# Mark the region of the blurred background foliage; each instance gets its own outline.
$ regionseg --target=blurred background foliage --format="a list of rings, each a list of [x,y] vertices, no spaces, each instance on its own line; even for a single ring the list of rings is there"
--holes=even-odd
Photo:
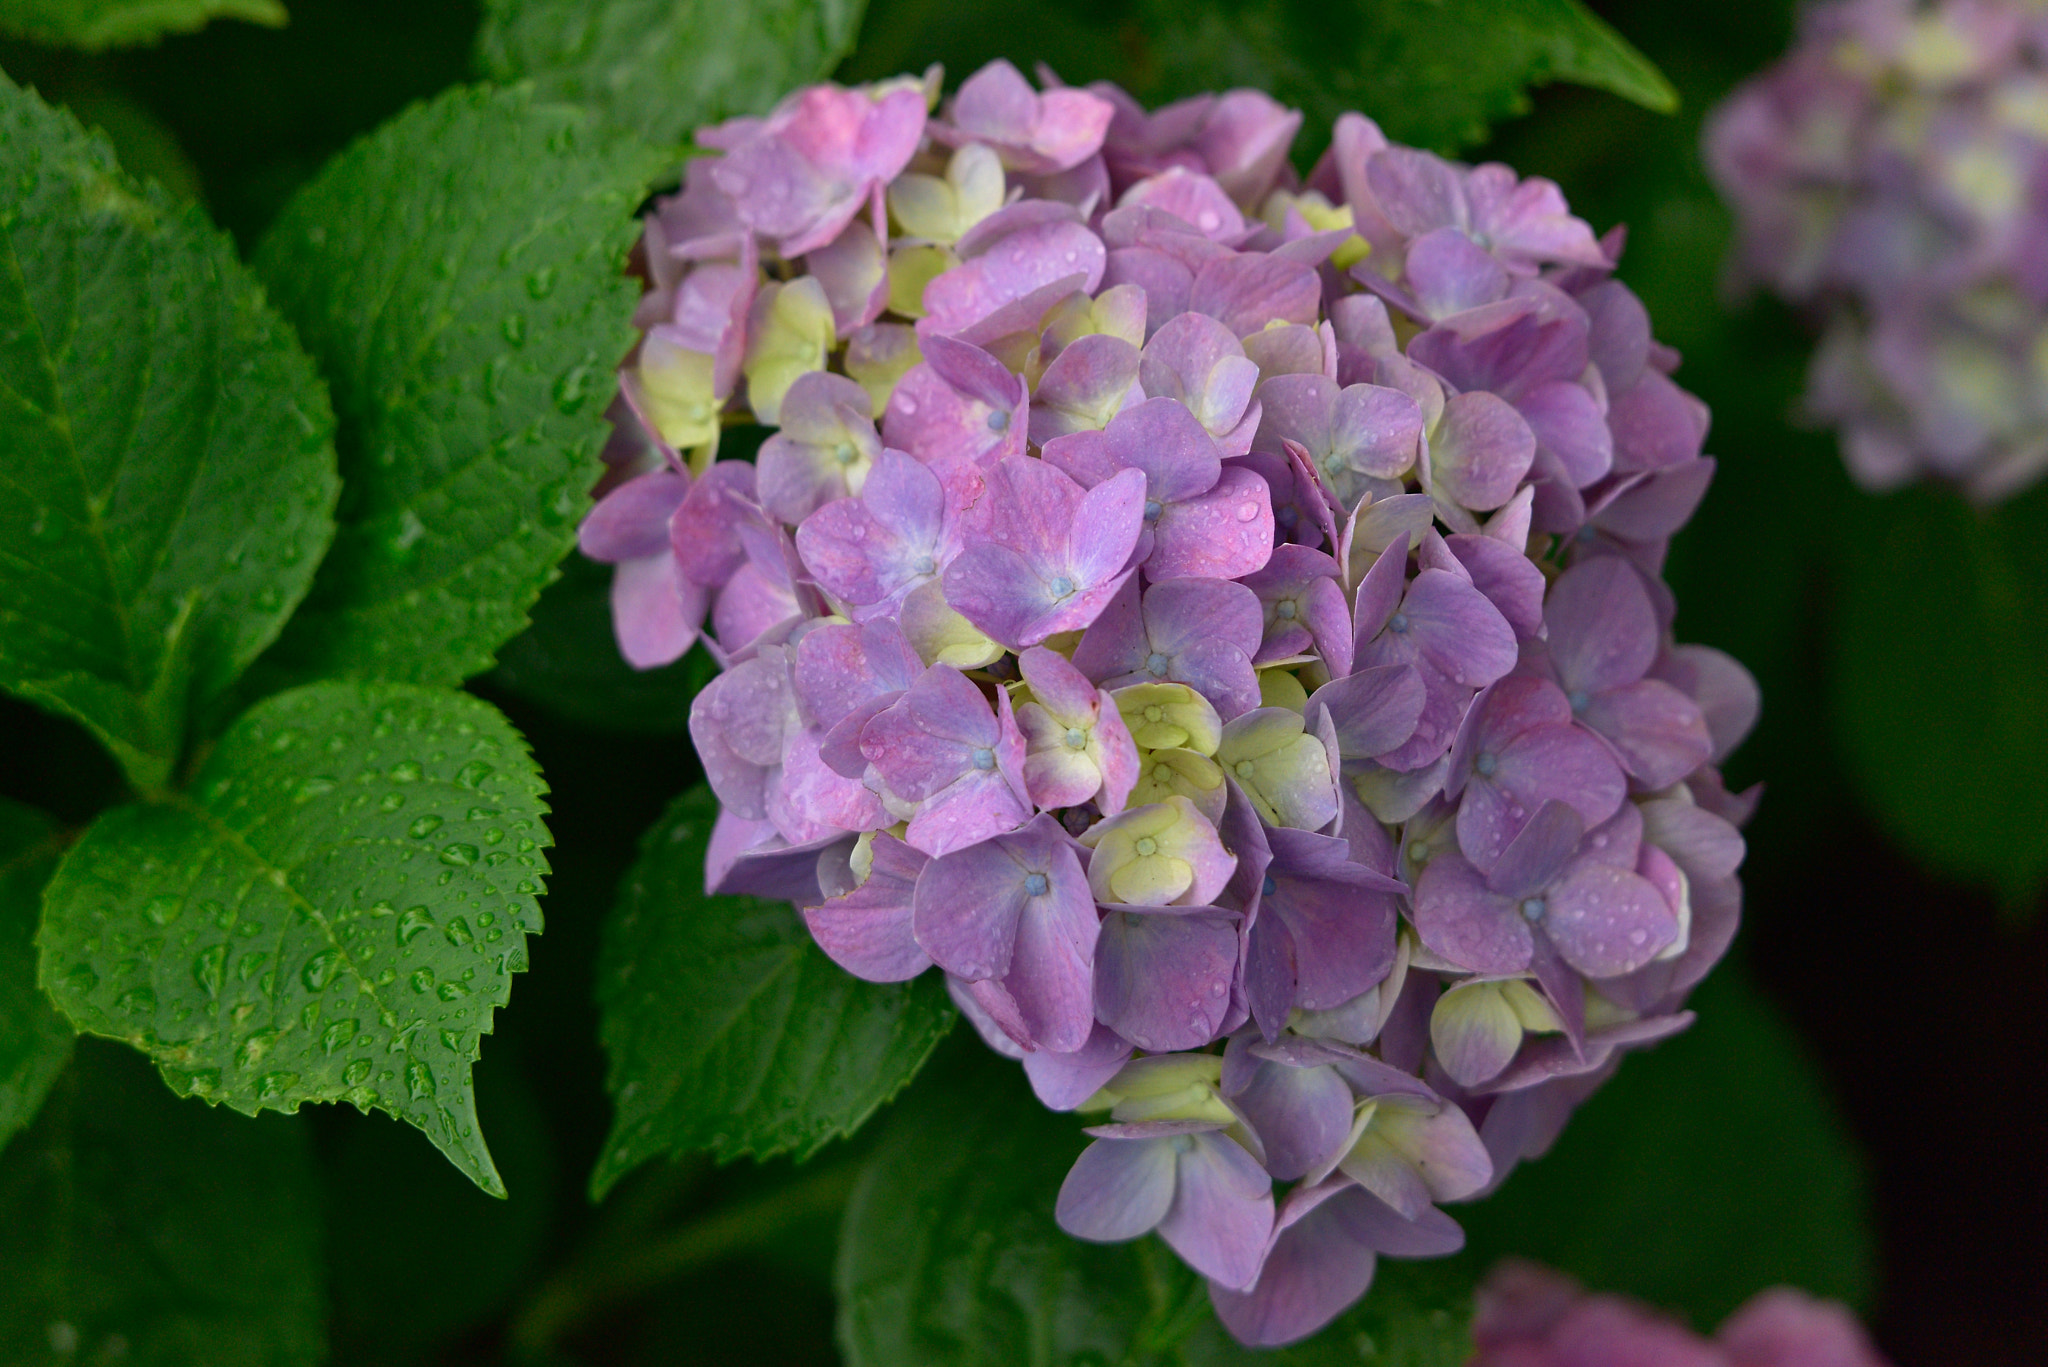
[[[1304,166],[1337,110],[1362,107],[1396,136],[1555,178],[1594,227],[1630,225],[1623,275],[1686,361],[1678,378],[1713,406],[1717,484],[1671,558],[1681,637],[1730,650],[1762,681],[1764,720],[1729,768],[1732,785],[1769,781],[1750,839],[1747,926],[1730,963],[1699,993],[1696,1029],[1624,1068],[1546,1157],[1469,1215],[1472,1249],[1402,1291],[1466,1286],[1492,1256],[1523,1253],[1711,1324],[1758,1287],[1788,1280],[1859,1305],[1897,1362],[2048,1360],[2041,1241],[2048,1199],[2023,1157],[2048,1146],[2048,1123],[2013,1101],[2048,1081],[2035,1023],[2048,973],[2038,915],[2048,838],[2048,488],[1984,515],[1937,488],[1872,500],[1852,489],[1829,436],[1792,420],[1809,342],[1799,320],[1767,301],[1730,301],[1719,286],[1728,221],[1699,168],[1698,121],[1732,85],[1783,50],[1793,17],[1782,1],[1596,0],[1567,39],[1517,26],[1547,0],[1038,0],[874,0],[798,25],[797,6],[674,4],[680,23],[759,12],[773,42],[829,52],[859,34],[839,77],[864,80],[941,61],[956,80],[997,55],[1077,81],[1111,76],[1153,101],[1225,83],[1258,83],[1305,107]],[[482,1117],[513,1196],[493,1202],[399,1126],[332,1107],[253,1123],[172,1100],[108,1045],[86,1046],[35,1126],[0,1153],[0,1267],[22,1266],[57,1223],[50,1200],[114,1202],[122,1182],[175,1194],[219,1188],[226,1225],[186,1228],[163,1202],[133,1216],[155,1227],[63,1226],[161,1250],[144,1274],[86,1267],[79,1296],[156,1298],[166,1346],[123,1344],[130,1361],[173,1361],[194,1322],[241,1334],[252,1363],[313,1361],[301,1337],[324,1319],[336,1363],[831,1363],[835,1231],[858,1164],[872,1155],[902,1201],[919,1200],[920,1147],[973,1138],[995,1164],[1021,1134],[1074,1137],[1039,1113],[962,1115],[955,1077],[992,1066],[961,1038],[891,1113],[806,1165],[690,1162],[640,1169],[596,1208],[583,1195],[609,1121],[592,985],[600,927],[642,832],[698,773],[682,724],[702,657],[641,677],[619,667],[602,630],[603,575],[573,562],[494,673],[476,685],[528,733],[551,787],[556,854],[545,935],[476,1072]],[[0,68],[107,132],[126,166],[202,203],[247,251],[292,191],[340,148],[413,101],[479,74],[506,77],[551,52],[553,91],[596,101],[658,142],[785,82],[771,52],[706,78],[686,43],[663,46],[672,101],[620,77],[617,33],[548,29],[549,2],[293,0],[281,28],[225,21],[151,45],[91,52],[0,40]],[[119,797],[119,775],[81,731],[14,702],[0,702],[0,789],[77,823]],[[110,1350],[36,1319],[46,1292],[0,1284],[0,1344],[8,1361],[86,1361]],[[235,1295],[251,1276],[291,1289],[292,1318],[261,1323]],[[1316,1361],[1399,1359],[1362,1329]],[[174,10],[275,22],[276,5],[195,3]],[[86,1115],[74,1099],[85,1075],[116,1099]],[[125,1119],[150,1128],[139,1159],[122,1158]],[[84,15],[38,1],[9,15]],[[1483,100],[1458,71],[1492,71]]]

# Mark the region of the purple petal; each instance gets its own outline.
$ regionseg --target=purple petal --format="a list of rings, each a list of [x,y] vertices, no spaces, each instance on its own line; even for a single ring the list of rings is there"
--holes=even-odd
[[[1162,1238],[1198,1273],[1230,1288],[1246,1288],[1256,1279],[1275,1220],[1269,1176],[1241,1146],[1220,1134],[1206,1133],[1187,1136],[1192,1146],[1179,1156],[1178,1177],[1173,1203],[1157,1227]]]
[[[873,864],[867,880],[857,888],[802,913],[814,939],[829,957],[856,976],[876,983],[912,979],[933,963],[916,941],[912,926],[913,897],[918,878],[928,862],[924,855],[891,836],[879,834],[872,839]]]
[[[1390,752],[1410,740],[1423,709],[1426,691],[1422,678],[1412,666],[1397,664],[1364,669],[1321,686],[1309,700],[1308,715],[1314,715],[1318,707],[1326,708],[1336,729],[1340,753],[1347,758],[1369,758]]]
[[[1296,1189],[1281,1206],[1277,1231],[1256,1283],[1245,1291],[1234,1291],[1212,1280],[1208,1288],[1218,1318],[1240,1342],[1255,1347],[1277,1347],[1304,1339],[1326,1325],[1367,1292],[1375,1270],[1375,1254],[1371,1244],[1358,1238],[1341,1205],[1356,1198],[1384,1205],[1341,1175],[1317,1186]]]
[[[1100,429],[1108,425],[1125,402],[1138,377],[1139,357],[1136,348],[1123,339],[1099,333],[1082,337],[1060,352],[1043,374],[1034,395],[1030,415],[1030,440],[1044,443],[1069,433]]]
[[[1148,575],[1161,580],[1189,577],[1232,581],[1262,569],[1272,554],[1274,525],[1269,488],[1264,480],[1246,469],[1224,469],[1213,489],[1192,499],[1165,505],[1154,527],[1153,551],[1143,564]]]
[[[1060,1229],[1077,1238],[1097,1242],[1117,1242],[1137,1238],[1157,1227],[1174,1204],[1178,1163],[1171,1137],[1139,1140],[1099,1139],[1082,1152],[1060,1187],[1055,1213]]]
[[[1539,445],[1555,455],[1574,487],[1585,488],[1608,474],[1613,464],[1613,440],[1606,415],[1591,393],[1575,381],[1557,381],[1538,386],[1520,398],[1516,405],[1537,439]]]
[[[1655,679],[1646,679],[1595,695],[1579,713],[1582,722],[1608,740],[1622,760],[1623,766],[1645,789],[1656,791],[1678,782],[1711,759],[1713,745],[1705,719],[1697,704],[1671,685]]]
[[[965,260],[931,280],[922,296],[927,313],[918,330],[928,343],[932,336],[956,333],[978,323],[1003,306],[1076,274],[1084,276],[1078,286],[1091,294],[1103,283],[1107,255],[1101,240],[1085,226],[1071,221],[1046,221],[1023,227],[992,242],[983,241],[991,220],[985,220],[958,244]],[[1069,216],[1072,209],[1059,206]],[[967,255],[979,247],[981,254]]]
[[[1321,295],[1321,282],[1313,267],[1276,257],[1245,253],[1212,261],[1197,272],[1188,296],[1187,309],[1216,318],[1239,337],[1262,329],[1273,321],[1314,324]]]
[[[1354,1104],[1353,1092],[1332,1067],[1297,1067],[1261,1060],[1255,1061],[1245,1085],[1229,1094],[1232,1102],[1259,1136],[1266,1150],[1266,1169],[1278,1181],[1294,1181],[1334,1154],[1349,1136]]]
[[[1064,1054],[1041,1048],[1024,1055],[1024,1069],[1037,1097],[1049,1110],[1072,1111],[1101,1089],[1131,1059],[1132,1047],[1108,1028],[1097,1024],[1081,1049]]]
[[[1104,918],[1095,960],[1094,991],[1096,1016],[1121,1036],[1149,1053],[1202,1047],[1214,1041],[1230,1002],[1230,987],[1237,966],[1238,936],[1235,916],[1159,911],[1147,912],[1111,907]]]
[[[1553,799],[1545,802],[1507,845],[1488,873],[1487,886],[1504,897],[1518,900],[1536,895],[1554,879],[1578,846],[1586,830],[1577,812],[1567,803]]]
[[[578,547],[591,559],[609,564],[645,558],[669,552],[669,521],[691,487],[689,475],[662,467],[617,486],[588,512],[578,530]]]
[[[708,594],[702,587],[683,579],[675,560],[665,546],[657,554],[618,562],[613,574],[610,601],[615,637],[623,658],[635,669],[653,669],[680,659],[697,640],[708,604]]]
[[[1410,243],[1405,260],[1406,282],[1429,317],[1442,317],[1493,302],[1506,296],[1511,278],[1497,259],[1457,228],[1443,228],[1431,232]]]
[[[1644,966],[1676,938],[1678,927],[1674,912],[1651,883],[1635,874],[1591,859],[1576,861],[1546,893],[1543,925],[1551,941],[1571,966],[1593,978],[1615,977]]]
[[[1516,974],[1527,968],[1533,949],[1533,937],[1516,901],[1492,892],[1477,869],[1455,853],[1434,856],[1425,867],[1416,887],[1414,914],[1416,928],[1426,946],[1439,955],[1471,971],[1492,974]]]
[[[1489,534],[1455,534],[1445,539],[1445,543],[1471,577],[1472,584],[1492,603],[1520,639],[1531,639],[1540,633],[1543,625],[1543,598],[1548,584],[1541,569],[1518,548]]]
[[[1587,697],[1640,680],[1657,656],[1659,632],[1655,614],[1638,572],[1626,561],[1616,556],[1599,556],[1576,563],[1555,582],[1545,607],[1545,620],[1550,629],[1549,652],[1562,686],[1576,706]]]
[[[1505,400],[1482,390],[1455,395],[1446,401],[1444,413],[1429,439],[1430,468],[1436,491],[1463,508],[1484,512],[1500,507],[1512,497],[1535,457],[1536,439],[1527,422]]]

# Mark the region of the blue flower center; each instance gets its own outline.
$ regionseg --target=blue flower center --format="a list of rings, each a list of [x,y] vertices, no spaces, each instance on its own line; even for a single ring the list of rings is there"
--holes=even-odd
[[[1163,653],[1153,652],[1148,657],[1146,661],[1146,670],[1156,677],[1164,677],[1171,663],[1169,657]]]
[[[1496,772],[1498,764],[1497,756],[1490,752],[1482,752],[1475,758],[1474,767],[1477,773],[1484,777],[1490,777]]]
[[[1532,923],[1542,921],[1547,911],[1547,905],[1543,896],[1525,898],[1520,904],[1519,910],[1524,919]]]
[[[1148,858],[1158,853],[1158,846],[1156,840],[1148,835],[1134,841],[1134,850],[1139,856]]]
[[[1191,1151],[1194,1146],[1193,1136],[1186,1134],[1176,1134],[1171,1137],[1170,1146],[1176,1154],[1185,1154]]]
[[[1263,879],[1262,886],[1262,896],[1272,896],[1277,890],[1276,880],[1268,873]]]
[[[971,758],[973,765],[977,770],[986,771],[995,769],[996,760],[992,748],[983,747],[973,750]]]
[[[1574,713],[1582,712],[1589,705],[1590,696],[1584,689],[1575,689],[1566,694],[1569,704]]]
[[[986,421],[988,428],[992,431],[1000,433],[1006,431],[1011,419],[1011,414],[1004,410],[991,411]]]
[[[1086,743],[1086,735],[1084,731],[1078,728],[1070,728],[1066,731],[1065,742],[1068,747],[1078,750],[1084,748]]]
[[[1049,880],[1046,874],[1039,872],[1033,872],[1028,875],[1024,884],[1027,894],[1034,897],[1045,895],[1049,889]]]
[[[1282,527],[1291,528],[1295,526],[1299,517],[1299,510],[1292,506],[1284,506],[1275,510],[1274,516],[1277,523]]]
[[[1051,592],[1057,598],[1063,598],[1071,595],[1075,590],[1074,580],[1063,575],[1055,578],[1049,586]]]
[[[936,570],[936,564],[934,558],[928,555],[918,558],[913,567],[915,573],[921,575],[933,574]]]
[[[834,449],[833,454],[838,463],[844,466],[849,466],[855,462],[857,454],[854,448],[850,443],[842,441]]]
[[[1148,524],[1156,523],[1163,512],[1163,505],[1157,500],[1148,499],[1145,503],[1143,513],[1144,521]]]
[[[1292,620],[1296,617],[1298,610],[1297,603],[1291,599],[1285,599],[1275,605],[1275,616],[1284,620]]]
[[[1397,611],[1393,615],[1388,624],[1390,630],[1398,634],[1406,633],[1411,625],[1405,613]]]

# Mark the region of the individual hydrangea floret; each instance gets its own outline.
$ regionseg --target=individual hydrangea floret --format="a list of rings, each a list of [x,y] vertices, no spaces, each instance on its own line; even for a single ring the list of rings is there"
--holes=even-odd
[[[623,365],[608,477],[582,531],[585,553],[615,564],[614,625],[628,661],[652,668],[703,642],[722,669],[695,701],[690,728],[721,809],[706,887],[795,900],[823,952],[858,977],[891,983],[936,970],[989,1046],[1020,1062],[1045,1105],[1080,1114],[1089,1143],[1057,1197],[1059,1223],[1078,1238],[1112,1242],[1156,1232],[1206,1280],[1221,1320],[1247,1344],[1308,1336],[1367,1291],[1378,1258],[1447,1255],[1464,1237],[1443,1206],[1480,1197],[1547,1145],[1623,1054],[1685,1028],[1684,998],[1727,947],[1739,916],[1744,797],[1730,796],[1716,768],[1756,718],[1755,684],[1719,651],[1675,644],[1663,554],[1707,488],[1706,411],[1675,385],[1638,300],[1614,276],[1621,235],[1597,238],[1550,183],[1394,146],[1354,113],[1305,181],[1285,158],[1301,116],[1243,90],[1146,111],[1114,87],[1037,86],[999,62],[941,101],[937,79],[804,90],[768,116],[700,131],[703,156],[646,220],[641,343]],[[725,432],[771,425],[753,461],[719,457]]]
[[[1809,315],[1821,338],[1809,370],[1805,406],[1816,419],[1839,428],[1850,472],[1869,489],[1889,488],[1923,476],[1953,482],[1981,503],[2004,499],[2048,470],[2048,44],[2048,16],[2027,0],[1837,0],[1806,10],[1794,50],[1715,110],[1705,135],[1708,167],[1736,214],[1738,231],[1731,267],[1739,285],[1766,287]]]
[[[1587,1293],[1567,1276],[1527,1263],[1512,1260],[1497,1267],[1477,1290],[1472,1333],[1477,1351],[1469,1367],[1770,1367],[1889,1367],[1851,1312],[1839,1303],[1818,1300],[1790,1287],[1776,1287],[1757,1294],[1731,1314],[1709,1339],[1635,1301],[1612,1295]]]

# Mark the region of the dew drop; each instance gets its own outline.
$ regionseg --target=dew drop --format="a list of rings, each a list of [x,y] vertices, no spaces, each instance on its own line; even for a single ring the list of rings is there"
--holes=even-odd
[[[332,949],[316,952],[304,966],[301,973],[302,981],[309,990],[320,991],[332,980],[339,962],[339,951]]]
[[[400,917],[396,930],[397,943],[402,947],[409,945],[420,933],[434,925],[434,919],[431,913],[424,905],[408,908]]]
[[[477,788],[487,776],[494,772],[493,766],[480,760],[475,760],[464,765],[455,775],[455,782],[463,787]]]
[[[442,863],[458,867],[467,867],[473,865],[481,853],[475,845],[457,842],[446,846],[441,850],[439,858]]]
[[[167,926],[177,920],[183,909],[183,899],[177,896],[161,895],[150,899],[145,903],[144,912],[147,919],[157,926]]]
[[[445,823],[439,815],[428,814],[417,818],[408,828],[408,834],[415,839],[424,839]]]
[[[209,998],[217,998],[224,979],[226,962],[229,948],[226,944],[218,944],[203,951],[193,960],[193,979]]]

